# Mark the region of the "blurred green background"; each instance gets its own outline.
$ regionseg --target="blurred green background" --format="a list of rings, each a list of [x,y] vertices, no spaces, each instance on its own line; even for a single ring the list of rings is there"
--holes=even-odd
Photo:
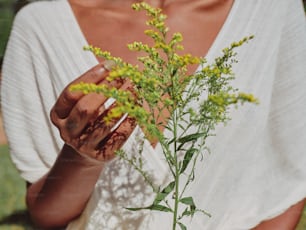
[[[0,107],[0,230],[37,230],[31,223],[29,216],[26,210],[25,200],[24,200],[26,188],[25,182],[20,177],[16,169],[12,163],[9,156],[9,151],[2,128],[1,109]],[[23,6],[28,3],[36,0],[0,0],[0,71],[6,45],[15,13]],[[0,80],[1,78],[1,72],[0,74]]]
[[[5,48],[8,38],[14,15],[20,8],[28,2],[27,0],[19,0],[21,1],[15,0],[0,0],[0,57],[1,63],[4,54]]]
[[[5,139],[0,137],[0,230],[33,230],[34,228],[31,224],[26,208],[24,199],[25,193],[25,182],[20,178],[16,169],[9,158],[9,151]],[[14,15],[22,6],[31,1],[36,1],[34,0],[0,0],[0,69],[6,45]],[[306,207],[304,210],[303,216],[297,230],[306,230]],[[306,0],[304,0],[305,8],[306,11]],[[1,115],[0,117],[0,127],[1,125]]]
[[[26,211],[24,198],[25,194],[25,184],[23,180],[19,176],[16,169],[12,164],[8,152],[8,148],[6,144],[0,146],[0,209],[0,230],[20,230],[35,229],[31,226],[30,219]]]

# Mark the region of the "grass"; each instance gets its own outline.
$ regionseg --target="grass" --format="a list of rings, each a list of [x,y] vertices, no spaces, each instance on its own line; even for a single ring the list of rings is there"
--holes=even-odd
[[[0,0],[0,44],[0,58],[2,58],[3,57],[5,48],[8,38],[11,28],[13,18],[12,5],[13,1],[11,0]]]
[[[26,211],[26,207],[24,198],[25,196],[25,183],[19,176],[17,171],[11,162],[9,157],[7,145],[1,145],[0,148],[0,204],[0,230],[30,230],[35,229],[31,225],[28,215]]]
[[[303,213],[303,215],[300,221],[299,225],[298,225],[296,230],[306,230],[306,208],[305,206]]]
[[[35,230],[31,225],[26,209],[24,198],[25,194],[25,182],[20,178],[16,169],[11,162],[9,157],[7,145],[0,145],[0,204],[0,230]],[[306,230],[306,209],[305,207],[302,218],[299,225],[296,230]]]

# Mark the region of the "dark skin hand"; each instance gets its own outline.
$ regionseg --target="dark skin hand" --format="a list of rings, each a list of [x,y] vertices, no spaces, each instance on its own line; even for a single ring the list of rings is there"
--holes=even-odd
[[[85,73],[67,86],[58,98],[51,112],[51,120],[58,129],[62,138],[65,142],[63,148],[50,172],[38,181],[28,186],[27,193],[27,205],[33,220],[38,226],[45,228],[63,227],[82,213],[104,166],[107,162],[115,157],[114,152],[124,144],[136,125],[132,119],[126,118],[117,129],[111,132],[112,124],[107,125],[101,122],[107,111],[103,105],[106,99],[103,95],[93,94],[84,95],[79,93],[69,91],[69,85],[82,81],[100,84],[105,82],[105,78],[108,73],[108,67],[104,68],[102,63]],[[69,0],[70,4],[81,29],[89,44],[111,52],[113,56],[121,57],[126,61],[136,65],[136,53],[128,51],[126,44],[133,41],[152,42],[142,33],[146,28],[144,22],[146,18],[144,14],[134,12],[129,6],[136,1],[128,0]],[[147,2],[152,5],[161,7],[168,16],[167,23],[173,32],[180,31],[184,37],[183,44],[186,52],[200,57],[207,53],[223,24],[233,4],[233,0],[151,0]],[[113,87],[128,88],[128,84],[124,82],[112,82]],[[189,69],[189,73],[193,72],[197,66]],[[99,58],[100,63],[105,61]],[[265,228],[256,228],[257,230]]]
[[[81,81],[85,82],[98,83],[102,83],[109,72],[102,65],[98,65],[81,76],[76,80],[67,86],[59,97],[51,112],[51,120],[58,128],[63,139],[66,143],[49,173],[38,181],[28,186],[27,193],[27,204],[33,220],[38,226],[45,228],[64,226],[79,215],[84,208],[91,194],[95,184],[102,169],[104,163],[114,158],[114,152],[122,146],[135,126],[135,122],[129,118],[125,119],[117,129],[110,133],[110,125],[100,125],[101,118],[106,110],[102,106],[106,99],[102,95],[94,94],[84,96],[81,92],[72,92],[68,89],[70,85]],[[119,87],[124,87],[124,84],[118,82],[113,84]],[[104,145],[97,149],[97,145],[103,140]],[[93,102],[88,103],[89,99]]]

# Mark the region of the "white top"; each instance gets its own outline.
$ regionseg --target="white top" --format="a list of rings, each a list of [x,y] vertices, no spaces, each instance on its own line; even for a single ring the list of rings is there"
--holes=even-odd
[[[259,98],[260,102],[259,106],[247,105],[231,112],[232,119],[226,127],[218,127],[217,135],[208,142],[212,152],[197,167],[196,180],[188,192],[194,197],[197,205],[211,214],[211,219],[198,213],[191,222],[186,221],[191,229],[242,230],[249,229],[263,220],[277,215],[306,196],[306,89],[306,24],[301,0],[236,0],[224,25],[206,57],[210,60],[220,54],[221,49],[245,36],[254,34],[256,38],[239,49],[238,63],[234,68],[236,75],[234,85],[244,92],[251,92]],[[1,93],[4,122],[11,150],[12,159],[24,179],[30,182],[34,182],[48,171],[53,164],[63,144],[58,132],[50,123],[49,112],[59,94],[68,83],[97,63],[96,59],[91,53],[81,50],[87,43],[66,0],[33,3],[21,10],[16,17],[3,64],[3,76]],[[100,178],[90,201],[81,217],[70,224],[68,229],[96,229],[111,230],[130,229],[163,230],[170,229],[171,218],[167,214],[154,212],[138,213],[126,211],[123,207],[136,206],[150,201],[151,193],[144,184],[137,173],[121,161],[116,159],[107,165]],[[159,146],[155,149],[145,142],[144,154],[149,169],[153,169],[157,179],[161,181],[166,177],[166,171]],[[136,129],[123,148],[132,154],[140,130]]]

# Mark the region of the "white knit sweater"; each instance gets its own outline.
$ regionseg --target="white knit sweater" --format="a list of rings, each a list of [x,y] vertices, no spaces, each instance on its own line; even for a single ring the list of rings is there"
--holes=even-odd
[[[216,136],[209,141],[211,152],[196,168],[196,181],[188,193],[194,197],[198,206],[212,214],[211,218],[197,214],[191,222],[186,222],[190,229],[227,230],[243,230],[251,228],[263,220],[277,215],[306,196],[306,30],[305,17],[301,0],[236,0],[228,17],[207,55],[209,61],[220,54],[221,49],[247,35],[255,34],[255,39],[239,49],[238,62],[234,68],[236,75],[234,85],[242,91],[253,93],[261,100],[259,105],[247,105],[231,112],[232,119],[226,127],[218,127]],[[59,94],[68,83],[98,62],[92,54],[81,50],[87,43],[66,0],[33,3],[23,9],[16,17],[4,59],[2,87],[1,92],[4,123],[10,146],[12,159],[24,179],[30,182],[36,181],[51,168],[63,144],[57,130],[50,123],[49,112]],[[102,173],[93,194],[83,214],[69,225],[68,229],[108,229],[112,230],[129,229],[162,230],[170,229],[171,217],[157,212],[136,213],[127,211],[123,207],[148,203],[151,194],[136,172],[119,160],[113,160]],[[162,180],[166,177],[167,171],[161,158],[160,145],[154,149],[145,142],[144,155],[147,159],[147,167],[155,171],[157,179]],[[141,134],[141,130],[137,128],[123,148],[131,154],[136,145],[136,137]]]

